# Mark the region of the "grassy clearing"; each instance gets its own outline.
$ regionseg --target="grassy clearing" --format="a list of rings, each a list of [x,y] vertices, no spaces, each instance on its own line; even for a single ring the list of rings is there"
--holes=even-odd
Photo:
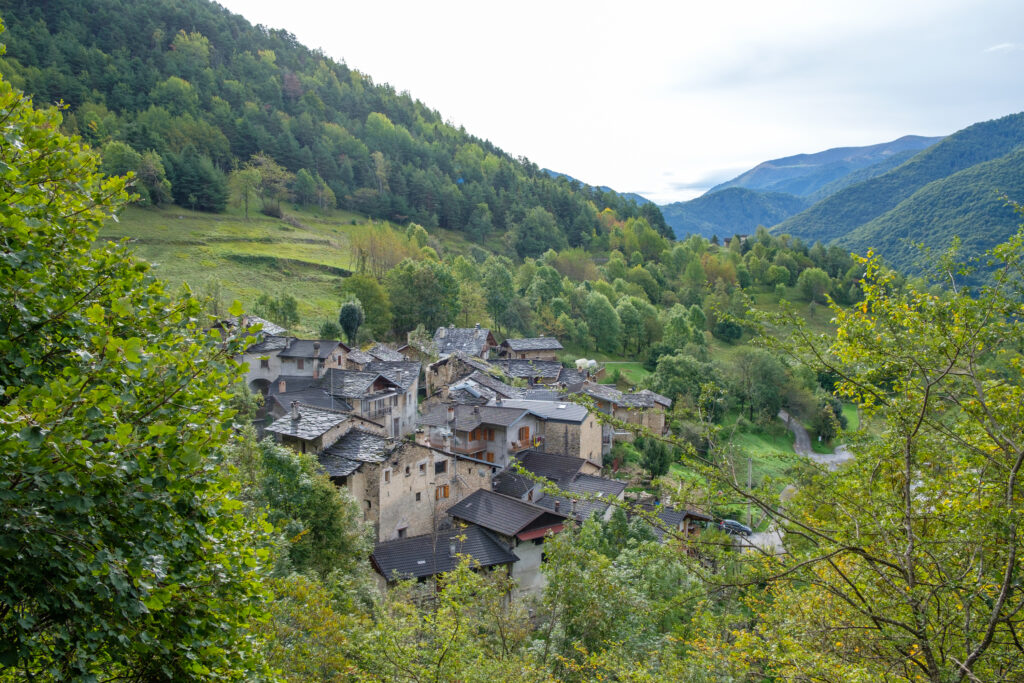
[[[600,382],[605,384],[612,383],[615,370],[619,371],[622,381],[632,387],[638,387],[652,373],[643,367],[643,363],[628,361],[605,361],[606,372]]]

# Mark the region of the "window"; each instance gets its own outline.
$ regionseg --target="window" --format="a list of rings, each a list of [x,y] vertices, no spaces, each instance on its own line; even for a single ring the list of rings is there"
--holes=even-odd
[[[426,466],[426,462],[423,462],[419,463],[419,472],[421,475],[425,475],[427,471]]]
[[[398,532],[398,538],[401,539],[406,537],[406,533],[407,529],[405,528],[399,528],[397,534]]]
[[[524,426],[519,429],[518,434],[520,442],[525,442],[529,441],[530,435],[530,430],[529,426]]]
[[[269,359],[267,358],[262,358],[260,361],[260,367],[263,369],[269,369]]]
[[[405,476],[410,476],[411,472],[410,470],[410,466],[406,466],[405,469]]]
[[[533,499],[534,493],[532,489],[528,492],[528,496],[527,500],[531,502],[533,501]]]
[[[301,370],[304,369],[304,359],[300,358],[298,359],[297,360],[297,369]]]
[[[435,461],[434,466],[435,474],[445,474],[447,471],[447,464],[448,464],[446,460],[442,460],[440,461]]]
[[[386,483],[390,483],[391,479],[391,472],[393,472],[389,469],[385,469],[387,470],[384,470],[384,482]]]
[[[435,490],[435,500],[446,499],[449,497],[449,485],[446,484],[438,486]]]
[[[493,452],[487,452],[486,455],[486,461],[489,462],[493,463],[495,460],[495,456]]]
[[[421,492],[416,492],[415,495],[415,501],[419,502],[421,499]]]

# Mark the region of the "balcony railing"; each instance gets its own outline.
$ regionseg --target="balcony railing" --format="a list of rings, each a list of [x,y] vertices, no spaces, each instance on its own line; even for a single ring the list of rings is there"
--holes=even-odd
[[[391,405],[386,407],[376,407],[363,414],[363,417],[370,419],[387,416],[391,414],[392,410]]]
[[[510,446],[510,451],[514,453],[531,448],[533,444],[532,440],[527,439],[521,440],[513,441]]]

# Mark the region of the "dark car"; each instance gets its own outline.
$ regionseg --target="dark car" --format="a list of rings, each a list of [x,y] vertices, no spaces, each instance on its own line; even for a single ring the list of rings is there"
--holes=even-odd
[[[750,536],[753,532],[751,528],[738,521],[730,519],[722,519],[719,524],[720,529],[730,534],[746,536]]]

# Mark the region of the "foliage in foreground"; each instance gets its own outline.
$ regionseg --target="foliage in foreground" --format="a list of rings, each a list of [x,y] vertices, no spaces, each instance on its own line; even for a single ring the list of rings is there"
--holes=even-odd
[[[57,131],[61,119],[55,111],[36,111],[25,97],[0,80],[0,217],[0,500],[0,661],[6,678],[170,680],[258,678],[263,668],[248,627],[265,595],[257,574],[266,557],[261,528],[240,515],[234,485],[224,477],[218,449],[229,438],[233,416],[225,403],[237,366],[232,358],[245,340],[210,336],[203,329],[198,301],[172,298],[122,247],[94,245],[97,228],[127,196],[123,179],[102,180],[95,156]]]

